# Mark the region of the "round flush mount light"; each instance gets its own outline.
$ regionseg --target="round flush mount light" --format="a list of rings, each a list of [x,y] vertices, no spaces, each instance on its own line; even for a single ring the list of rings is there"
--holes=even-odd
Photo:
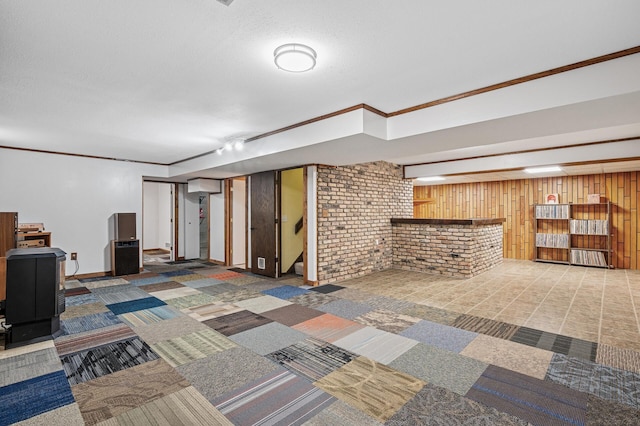
[[[277,47],[274,52],[274,61],[277,67],[285,71],[297,73],[308,71],[315,67],[317,55],[314,49],[305,45],[294,43],[290,43]]]

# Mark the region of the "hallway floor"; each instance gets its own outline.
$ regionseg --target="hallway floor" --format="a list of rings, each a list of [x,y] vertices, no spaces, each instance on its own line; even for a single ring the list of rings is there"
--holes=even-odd
[[[0,424],[51,425],[99,424],[104,425],[186,424],[253,425],[418,425],[422,424],[561,425],[637,424],[640,413],[640,355],[637,307],[640,295],[640,271],[609,270],[507,260],[501,266],[472,279],[464,280],[397,270],[387,270],[356,279],[310,288],[296,275],[275,280],[199,261],[149,264],[143,274],[67,281],[66,310],[61,317],[62,335],[56,339],[0,352]]]

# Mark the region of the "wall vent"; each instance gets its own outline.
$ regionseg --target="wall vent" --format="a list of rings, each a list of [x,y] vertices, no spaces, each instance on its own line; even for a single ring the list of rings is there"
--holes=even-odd
[[[261,257],[258,257],[258,269],[264,270],[265,268],[266,270],[265,258]]]

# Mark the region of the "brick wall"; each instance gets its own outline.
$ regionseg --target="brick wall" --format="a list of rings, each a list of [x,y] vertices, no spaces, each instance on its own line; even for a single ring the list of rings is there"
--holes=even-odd
[[[436,273],[448,276],[469,278],[479,274],[493,267],[502,262],[503,238],[503,225],[437,225],[415,224],[394,224],[392,233],[393,249],[393,267],[408,270]]]
[[[392,241],[391,218],[411,218],[413,214],[413,188],[410,180],[403,180],[402,167],[386,162],[375,162],[363,164],[337,167],[318,166],[318,283],[329,283],[361,276],[376,271],[390,268],[392,264]]]

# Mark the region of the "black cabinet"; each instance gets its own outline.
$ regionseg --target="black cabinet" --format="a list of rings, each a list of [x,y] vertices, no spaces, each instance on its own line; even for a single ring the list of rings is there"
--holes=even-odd
[[[123,241],[115,240],[111,240],[111,261],[112,275],[116,276],[125,275],[136,274],[140,272],[139,244],[139,240],[127,240]]]
[[[24,344],[46,339],[58,335],[60,331],[59,316],[65,309],[64,283],[65,253],[57,248],[31,248],[27,249],[12,249],[7,252],[7,275],[6,322],[11,325],[7,345]]]

